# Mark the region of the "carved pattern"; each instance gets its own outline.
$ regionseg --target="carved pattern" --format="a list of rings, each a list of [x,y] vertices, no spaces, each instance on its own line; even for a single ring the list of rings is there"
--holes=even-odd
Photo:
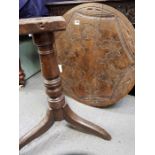
[[[100,1],[99,3],[101,3],[106,4],[115,8],[123,13],[130,21],[133,25],[134,27],[135,23],[135,2],[134,0],[132,1],[128,0],[130,1],[116,1],[118,2],[110,1],[105,2]],[[70,2],[70,4],[65,4],[65,0],[63,3],[63,4],[52,5],[52,2],[51,4],[47,4],[49,11],[50,15],[56,15],[58,16],[63,15],[69,10],[74,7],[78,5],[78,4],[79,3],[74,3],[75,1],[71,2],[73,3]],[[80,2],[79,4],[84,3],[86,2]],[[93,2],[97,2],[99,1],[95,1]]]
[[[102,106],[102,107],[113,104],[130,91],[134,85],[134,29],[131,24],[121,13],[114,9],[110,7],[100,4],[84,4],[74,8],[65,14],[64,16],[67,22],[67,28],[65,32],[60,32],[56,33],[56,46],[58,53],[58,60],[60,64],[62,64],[63,71],[61,76],[63,84],[64,91],[70,96],[84,103],[94,106]],[[79,20],[79,25],[76,25],[75,21]]]

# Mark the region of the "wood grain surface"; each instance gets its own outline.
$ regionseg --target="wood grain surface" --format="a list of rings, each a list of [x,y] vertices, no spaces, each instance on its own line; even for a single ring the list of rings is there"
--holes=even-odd
[[[67,26],[66,31],[60,32],[55,33],[57,53],[58,57],[58,63],[61,65],[62,71],[61,75],[64,92],[68,95],[81,102],[87,104],[91,106],[101,107],[105,107],[113,104],[120,100],[123,97],[128,94],[133,87],[135,82],[134,73],[135,75],[134,38],[134,29],[132,25],[126,17],[122,13],[115,9],[109,6],[103,4],[95,3],[89,3],[87,4],[82,4],[75,7],[63,15],[68,25]]]

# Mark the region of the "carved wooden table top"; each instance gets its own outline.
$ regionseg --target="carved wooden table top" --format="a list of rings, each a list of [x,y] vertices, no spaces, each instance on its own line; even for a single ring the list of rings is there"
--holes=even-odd
[[[133,88],[135,80],[134,79],[135,70],[134,63],[135,65],[134,54],[134,29],[132,25],[124,15],[117,10],[109,6],[103,4],[95,3],[90,3],[86,4],[82,4],[72,9],[65,14],[64,17],[66,19],[67,25],[66,31],[60,32],[55,32],[56,41],[56,45],[58,57],[58,61],[62,66],[62,71],[61,76],[62,78],[63,88],[66,94],[81,102],[92,106],[103,107],[111,105],[115,103],[127,94]]]

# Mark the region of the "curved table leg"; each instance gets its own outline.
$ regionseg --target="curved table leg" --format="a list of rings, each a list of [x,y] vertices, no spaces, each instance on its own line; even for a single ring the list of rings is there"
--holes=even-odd
[[[109,133],[102,128],[84,119],[80,117],[72,111],[68,105],[66,105],[63,110],[64,112],[64,119],[68,122],[75,127],[79,129],[84,130],[88,132],[92,133],[106,140],[111,140],[111,137]]]
[[[46,115],[40,123],[35,127],[23,136],[20,138],[19,143],[19,149],[20,149],[29,143],[33,140],[41,135],[49,129],[52,125],[54,123],[53,114],[52,110],[48,110]]]

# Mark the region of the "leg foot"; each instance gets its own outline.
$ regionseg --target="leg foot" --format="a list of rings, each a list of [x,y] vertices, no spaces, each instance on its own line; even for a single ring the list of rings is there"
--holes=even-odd
[[[21,66],[21,63],[19,59],[19,84],[20,86],[24,86],[25,84],[25,74]]]
[[[53,113],[50,109],[50,111],[48,110],[46,115],[44,119],[35,127],[27,133],[22,137],[20,138],[19,143],[19,149],[20,149],[29,143],[33,140],[41,135],[45,132],[51,127],[54,122],[53,115]]]
[[[66,105],[63,110],[64,110],[64,116],[65,120],[75,127],[79,129],[84,130],[88,132],[92,133],[106,140],[111,140],[111,137],[109,133],[108,133],[102,128],[86,120],[85,120],[77,115],[72,111],[68,105]]]
[[[24,79],[25,75],[23,71],[24,70],[20,70],[19,73],[19,84],[20,86],[24,86],[25,84],[25,77]]]

